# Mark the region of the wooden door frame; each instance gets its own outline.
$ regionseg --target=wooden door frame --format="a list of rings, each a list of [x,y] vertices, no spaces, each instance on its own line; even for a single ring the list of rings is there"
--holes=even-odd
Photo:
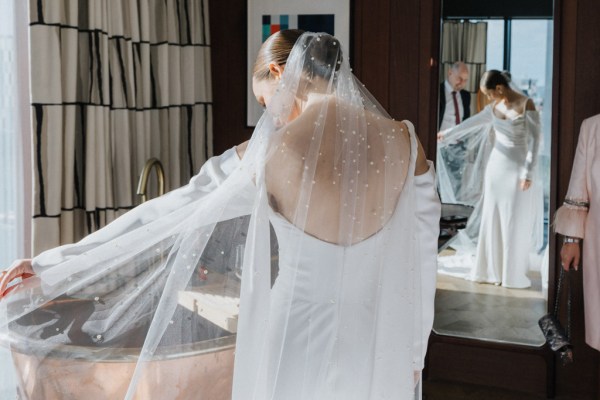
[[[555,394],[556,368],[555,357],[547,346],[536,347],[514,344],[464,338],[443,335],[432,332],[430,337],[424,377],[428,380],[442,380],[493,387],[546,396],[552,398]],[[560,39],[561,25],[560,11],[562,0],[555,0],[555,10],[553,18],[553,44],[552,129],[551,176],[556,177],[558,163],[557,146],[559,110],[559,72],[561,52],[561,43]],[[555,282],[556,240],[549,240],[550,268],[549,274],[548,303],[552,305]],[[440,34],[432,47],[432,79],[437,82],[437,67],[439,63],[440,45]],[[550,215],[556,210],[557,189],[556,180],[551,178],[550,199]],[[437,121],[437,94],[435,103],[430,104],[428,115],[431,121]],[[438,9],[441,23],[441,0],[432,0],[434,8]],[[429,129],[430,143],[434,142],[437,133],[435,129]],[[429,149],[428,155],[435,157],[435,147]]]

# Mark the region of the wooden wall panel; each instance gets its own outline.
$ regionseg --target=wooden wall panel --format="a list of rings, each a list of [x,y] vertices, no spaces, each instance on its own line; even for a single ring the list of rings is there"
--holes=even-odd
[[[350,63],[356,75],[384,108],[388,109],[390,90],[388,77],[390,72],[390,0],[382,0],[367,2],[360,0],[355,0],[354,5],[355,13],[351,18],[354,22],[353,26],[359,26],[360,30],[354,29],[353,36],[355,43],[351,45],[352,49],[352,56]]]
[[[420,55],[419,50],[420,46],[419,29],[419,0],[407,0],[403,1],[394,1],[390,10],[393,22],[390,28],[391,32],[389,45],[390,59],[390,71],[387,77],[390,93],[389,112],[395,119],[407,119],[414,123],[418,133],[422,133],[418,121],[420,92],[419,88],[419,67]]]
[[[247,9],[245,1],[227,0],[213,0],[209,2],[213,84],[213,110],[214,154],[220,154],[226,150],[248,139],[251,135],[253,130],[246,125],[247,44]]]

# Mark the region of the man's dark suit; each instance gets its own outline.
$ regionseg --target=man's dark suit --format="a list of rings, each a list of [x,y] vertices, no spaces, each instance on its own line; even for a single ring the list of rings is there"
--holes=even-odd
[[[440,85],[439,107],[438,126],[438,130],[441,125],[443,118],[445,110],[446,105],[445,84],[443,81]],[[471,96],[469,92],[465,90],[461,90],[459,93],[463,106],[464,114],[461,122],[466,119],[470,116],[470,104]]]

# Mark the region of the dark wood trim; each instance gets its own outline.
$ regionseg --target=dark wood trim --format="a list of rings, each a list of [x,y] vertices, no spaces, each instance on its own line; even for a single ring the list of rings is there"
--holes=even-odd
[[[495,2],[476,0],[445,0],[443,10],[444,18],[473,18],[480,17],[501,18],[505,17],[518,18],[552,18],[553,12],[553,0],[504,0],[501,6]]]
[[[429,344],[426,376],[428,380],[437,380],[450,381],[498,388],[539,395],[553,395],[552,386],[548,384],[553,382],[554,372],[551,353],[544,348],[498,343],[439,335],[432,333]]]

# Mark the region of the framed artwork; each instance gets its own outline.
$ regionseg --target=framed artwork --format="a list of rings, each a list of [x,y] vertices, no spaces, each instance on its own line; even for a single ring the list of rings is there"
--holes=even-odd
[[[252,91],[252,71],[257,54],[263,42],[272,34],[280,30],[289,29],[299,29],[315,32],[325,32],[336,36],[345,47],[344,51],[348,51],[349,42],[350,0],[306,0],[302,1],[296,0],[248,0],[248,55],[247,78],[247,125],[251,127],[255,126],[264,111],[258,104]]]

